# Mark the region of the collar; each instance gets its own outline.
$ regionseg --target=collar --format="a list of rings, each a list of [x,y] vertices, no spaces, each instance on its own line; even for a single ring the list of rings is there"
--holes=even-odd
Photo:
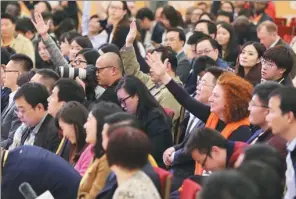
[[[278,36],[277,35],[278,38],[274,41],[276,42],[272,43],[268,49],[272,48],[273,47],[278,43],[281,38]]]
[[[226,168],[228,167],[229,163],[230,160],[232,155],[233,155],[235,142],[232,141],[228,141],[226,148],[226,154],[227,152],[226,161]]]
[[[46,113],[39,123],[34,127],[32,131],[35,136],[38,132],[40,128],[48,114],[49,113]]]
[[[296,138],[293,139],[293,140],[287,143],[287,150],[290,152],[294,151],[296,144]]]
[[[157,22],[155,21],[153,21],[151,26],[149,30],[149,32],[151,32],[152,33],[155,27]]]
[[[12,92],[9,94],[9,98],[12,98],[12,100],[15,95],[18,89],[16,91]]]

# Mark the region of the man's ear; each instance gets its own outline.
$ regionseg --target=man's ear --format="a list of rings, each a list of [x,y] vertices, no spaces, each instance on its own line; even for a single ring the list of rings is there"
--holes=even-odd
[[[286,69],[282,68],[277,69],[279,70],[280,74],[284,75],[283,74],[285,73]]]

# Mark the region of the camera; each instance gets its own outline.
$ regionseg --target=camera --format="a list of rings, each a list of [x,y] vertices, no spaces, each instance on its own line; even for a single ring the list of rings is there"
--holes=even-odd
[[[62,66],[58,67],[57,71],[61,78],[69,78],[74,79],[77,77],[78,77],[82,80],[92,79],[95,78],[96,74],[96,67],[93,65],[87,65],[86,68],[74,68],[66,67]]]

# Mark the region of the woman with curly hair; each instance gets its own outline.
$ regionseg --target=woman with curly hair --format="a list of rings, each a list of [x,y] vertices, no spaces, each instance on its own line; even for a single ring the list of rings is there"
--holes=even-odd
[[[248,104],[251,99],[252,90],[253,88],[251,84],[247,81],[231,72],[224,72],[219,78],[213,90],[211,97],[209,98],[210,106],[201,103],[197,101],[192,97],[167,74],[166,70],[168,62],[162,63],[157,54],[148,54],[147,59],[153,73],[153,74],[158,76],[162,82],[174,96],[179,103],[187,110],[206,124],[205,127],[215,129],[221,132],[224,137],[232,141],[247,141],[251,135],[250,127],[250,123],[248,119],[249,113],[248,108]],[[195,174],[199,174],[196,168]]]

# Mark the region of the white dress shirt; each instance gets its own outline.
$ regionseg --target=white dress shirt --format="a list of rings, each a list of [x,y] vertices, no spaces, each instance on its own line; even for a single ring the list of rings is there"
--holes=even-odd
[[[291,152],[295,149],[296,143],[296,138],[294,138],[291,142],[287,143],[287,146],[288,154],[286,158],[287,169],[286,172],[286,182],[287,190],[284,198],[287,199],[292,199],[296,196],[296,192],[295,185],[296,187],[295,178],[295,171],[293,165],[293,163],[291,157]]]

